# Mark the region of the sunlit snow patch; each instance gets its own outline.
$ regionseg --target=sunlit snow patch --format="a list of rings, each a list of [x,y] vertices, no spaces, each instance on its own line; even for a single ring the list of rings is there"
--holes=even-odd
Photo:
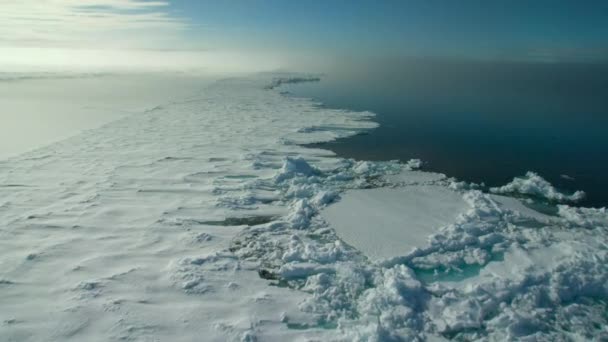
[[[439,228],[455,221],[458,215],[469,207],[460,194],[442,186],[428,185],[411,185],[395,189],[388,188],[364,190],[354,190],[347,192],[337,204],[330,206],[323,211],[322,215],[343,240],[361,251],[373,260],[390,258],[406,254],[416,247],[424,246],[430,236],[438,232]]]

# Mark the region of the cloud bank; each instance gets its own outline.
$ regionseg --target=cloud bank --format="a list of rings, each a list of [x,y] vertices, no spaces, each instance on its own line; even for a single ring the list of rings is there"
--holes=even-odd
[[[92,69],[96,70],[135,69],[187,70],[200,69],[219,71],[256,71],[276,68],[278,63],[269,56],[254,56],[235,51],[223,51],[200,48],[201,42],[188,39],[188,32],[194,26],[202,26],[190,23],[189,19],[176,13],[168,1],[116,0],[0,0],[0,71],[8,72],[23,71]]]
[[[187,20],[171,14],[168,1],[117,0],[4,0],[1,5],[0,18],[0,41],[6,46],[42,46],[80,48],[120,47],[143,48],[159,48],[178,41],[180,32],[188,26]]]

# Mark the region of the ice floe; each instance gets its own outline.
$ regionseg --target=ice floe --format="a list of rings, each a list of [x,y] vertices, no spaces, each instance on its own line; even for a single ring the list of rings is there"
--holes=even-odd
[[[439,228],[456,220],[457,216],[469,207],[459,194],[443,186],[427,185],[411,185],[398,188],[386,188],[362,190],[353,190],[346,193],[339,202],[323,211],[322,216],[343,240],[373,259],[389,258],[406,254],[412,249],[426,244],[427,239],[432,235],[438,232]]]

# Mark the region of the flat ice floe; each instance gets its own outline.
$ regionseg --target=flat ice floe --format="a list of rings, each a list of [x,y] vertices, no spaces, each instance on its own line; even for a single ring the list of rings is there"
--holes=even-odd
[[[608,215],[605,209],[581,208],[563,205],[541,214],[515,198],[486,193],[438,174],[410,170],[421,162],[360,162],[338,158],[328,151],[301,147],[301,143],[329,141],[375,127],[372,114],[322,108],[307,99],[284,97],[267,86],[282,83],[266,76],[218,81],[190,99],[166,104],[0,163],[0,337],[10,341],[106,341],[110,340],[211,341],[359,340],[364,341],[435,340],[600,340],[607,337],[608,259]],[[416,216],[416,234],[401,247],[391,243],[390,253],[373,258],[370,252],[381,247],[349,241],[350,231],[320,214],[347,210],[375,216],[376,235],[399,230],[394,224]],[[361,197],[356,209],[351,201],[353,193]]]
[[[468,208],[467,204],[458,193],[444,186],[428,185],[410,185],[394,189],[388,188],[361,190],[352,190],[346,193],[338,203],[329,207],[322,212],[322,216],[343,240],[364,253],[370,258],[375,260],[390,258],[406,254],[414,248],[425,245],[428,238],[438,232],[439,228],[455,221],[458,215]]]

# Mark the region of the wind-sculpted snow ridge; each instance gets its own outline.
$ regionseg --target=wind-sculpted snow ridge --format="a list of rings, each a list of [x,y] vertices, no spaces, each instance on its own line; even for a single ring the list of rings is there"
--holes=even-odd
[[[491,188],[490,191],[495,193],[504,194],[516,194],[527,195],[540,198],[544,198],[551,201],[560,202],[577,202],[585,198],[585,193],[582,191],[577,191],[570,195],[563,194],[553,187],[551,184],[536,173],[532,172],[527,172],[525,176],[521,178],[517,177],[511,182],[503,186]]]
[[[442,175],[413,170],[423,165],[419,160],[378,162],[344,160],[325,150],[305,148],[301,144],[335,139],[376,127],[371,114],[322,108],[310,100],[287,97],[266,89],[268,77],[219,81],[188,101],[166,104],[27,154],[0,163],[0,337],[20,341],[108,340],[237,341],[334,340],[340,341],[463,340],[585,340],[606,338],[608,285],[607,219],[605,210],[560,206],[555,215],[539,213],[512,198],[485,193]],[[344,241],[319,213],[352,190],[387,187],[407,190],[422,186],[442,187],[461,196],[467,208],[450,224],[438,228],[425,244],[392,258],[374,261]]]

